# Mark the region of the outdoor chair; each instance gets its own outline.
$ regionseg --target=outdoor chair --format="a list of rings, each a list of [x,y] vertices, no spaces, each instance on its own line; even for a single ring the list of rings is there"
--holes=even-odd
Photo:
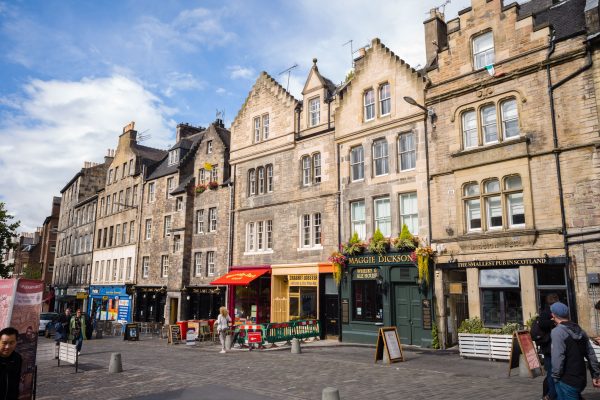
[[[208,321],[204,320],[199,321],[199,325],[198,340],[205,341],[205,340],[210,339],[211,334],[210,331],[210,327]]]

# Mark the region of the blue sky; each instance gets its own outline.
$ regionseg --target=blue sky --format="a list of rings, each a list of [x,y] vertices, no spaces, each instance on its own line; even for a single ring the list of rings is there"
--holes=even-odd
[[[21,230],[33,231],[50,212],[51,200],[86,161],[101,162],[108,148],[114,148],[123,126],[133,119],[138,131],[150,136],[143,144],[164,149],[174,141],[175,124],[182,122],[205,126],[215,119],[217,109],[224,111],[226,126],[234,118],[260,72],[264,70],[286,86],[287,76],[278,73],[297,63],[290,76],[289,92],[298,97],[314,57],[318,58],[319,71],[334,82],[341,82],[351,66],[350,47],[342,45],[352,38],[354,50],[376,37],[414,67],[424,64],[423,23],[430,8],[441,4],[444,0],[364,1],[355,0],[325,1],[302,0],[292,1],[126,1],[0,1],[0,185],[0,199],[22,224]],[[470,0],[454,0],[444,8],[448,19],[456,17],[458,10],[470,6]]]

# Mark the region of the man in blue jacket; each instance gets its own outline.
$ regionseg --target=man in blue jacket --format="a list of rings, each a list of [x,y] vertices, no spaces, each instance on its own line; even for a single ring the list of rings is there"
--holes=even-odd
[[[600,368],[587,334],[575,323],[569,320],[569,309],[564,303],[556,302],[549,307],[556,326],[551,332],[551,353],[552,373],[558,400],[578,400],[587,383],[586,358],[592,375],[594,387],[600,385]]]

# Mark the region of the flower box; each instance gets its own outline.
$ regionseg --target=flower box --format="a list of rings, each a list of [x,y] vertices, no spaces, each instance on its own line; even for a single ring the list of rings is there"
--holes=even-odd
[[[203,184],[200,184],[195,187],[195,192],[196,194],[200,194],[207,190],[207,185]]]
[[[217,190],[219,186],[218,182],[214,181],[210,181],[208,184],[208,188],[211,190]]]
[[[512,343],[512,335],[492,334],[481,334],[459,333],[459,349],[461,357],[484,358],[491,360],[509,360]]]

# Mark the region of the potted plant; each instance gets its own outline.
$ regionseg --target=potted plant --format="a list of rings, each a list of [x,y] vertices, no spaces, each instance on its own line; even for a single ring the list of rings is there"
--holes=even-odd
[[[423,246],[415,249],[413,260],[416,256],[417,265],[418,269],[418,281],[424,291],[428,288],[430,281],[430,277],[429,262],[434,253],[433,249],[429,246]]]
[[[335,281],[338,286],[340,285],[343,269],[346,264],[347,259],[345,255],[337,251],[332,253],[328,259],[332,264],[334,268],[333,275]]]
[[[391,246],[394,250],[399,251],[406,251],[410,252],[414,251],[417,246],[418,242],[414,236],[410,232],[406,224],[403,224],[401,232],[399,236],[391,241]]]
[[[208,188],[211,190],[217,190],[219,186],[218,182],[214,181],[210,181],[208,184]]]
[[[381,231],[377,228],[373,236],[369,242],[368,247],[369,251],[373,253],[381,254],[385,253],[388,249],[389,245],[389,240],[383,235]]]
[[[364,245],[360,239],[357,232],[354,232],[350,240],[346,243],[342,244],[341,249],[343,254],[351,256],[362,253],[364,249]]]
[[[196,194],[200,194],[207,190],[207,185],[205,184],[197,184],[199,185],[195,186],[195,190]]]
[[[509,360],[512,343],[512,337],[514,332],[520,329],[519,323],[509,323],[500,328],[488,328],[484,327],[483,323],[479,318],[475,318],[467,319],[462,322],[458,330],[459,344],[459,349],[461,357],[470,357],[503,360]]]

